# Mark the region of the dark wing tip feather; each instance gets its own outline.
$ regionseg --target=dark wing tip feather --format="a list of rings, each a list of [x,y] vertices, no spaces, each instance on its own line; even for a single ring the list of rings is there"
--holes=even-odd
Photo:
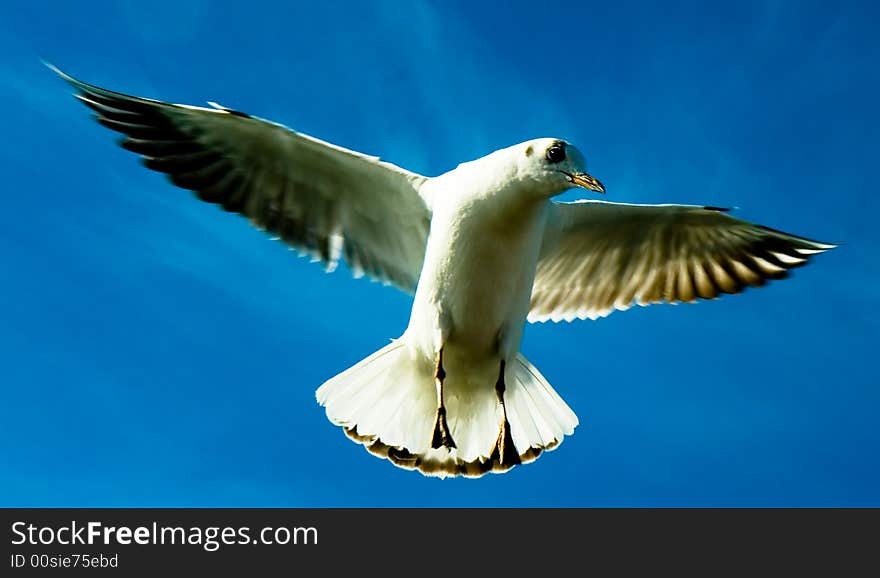
[[[89,100],[100,106],[115,108],[114,104],[118,105],[124,103],[124,108],[118,110],[143,113],[153,110],[157,107],[166,106],[175,107],[175,105],[157,100],[134,96],[102,88],[77,79],[65,73],[53,65],[46,63],[48,67],[66,82],[78,90],[85,99],[80,98],[80,100]]]
[[[171,182],[179,187],[193,191],[204,201],[222,205],[227,210],[243,209],[245,192],[233,189],[237,185],[243,185],[244,181],[234,164],[223,151],[199,142],[195,128],[182,128],[164,111],[182,106],[132,96],[97,87],[75,79],[50,64],[46,65],[78,91],[74,96],[95,112],[97,121],[107,128],[126,135],[119,143],[122,148],[141,155],[143,164],[148,168],[167,174]],[[246,114],[219,107],[216,113],[249,118]]]
[[[118,144],[123,148],[140,155],[144,167],[166,174],[173,185],[192,191],[200,200],[219,205],[226,211],[240,213],[255,220],[267,230],[273,233],[280,218],[268,222],[247,213],[247,201],[251,191],[243,169],[220,147],[200,142],[201,129],[197,123],[183,127],[167,111],[186,108],[179,105],[137,97],[97,87],[74,78],[50,64],[46,65],[76,89],[75,97],[94,112],[98,123],[125,136]],[[309,250],[322,244],[307,236],[292,240],[290,235],[281,234],[283,238],[300,250]],[[228,115],[251,120],[250,115],[211,103],[214,109],[200,109],[206,114]]]

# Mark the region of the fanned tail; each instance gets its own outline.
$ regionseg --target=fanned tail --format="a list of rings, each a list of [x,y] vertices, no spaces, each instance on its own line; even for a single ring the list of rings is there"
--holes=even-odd
[[[516,465],[533,461],[545,451],[555,449],[578,424],[578,418],[534,366],[520,353],[505,369],[504,410],[498,400],[493,381],[479,380],[450,373],[444,386],[448,421],[455,447],[432,448],[437,412],[434,364],[401,339],[395,341],[323,384],[316,392],[317,401],[324,407],[331,422],[344,428],[346,434],[375,455],[389,460],[399,467],[418,470],[426,475],[439,477],[458,476],[478,477],[490,472],[499,473],[507,471]],[[511,459],[510,449],[499,451],[499,429],[504,420],[505,410],[509,428],[508,444],[511,439],[517,459]]]

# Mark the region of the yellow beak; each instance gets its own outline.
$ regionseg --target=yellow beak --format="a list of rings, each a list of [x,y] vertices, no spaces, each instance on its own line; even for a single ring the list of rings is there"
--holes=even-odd
[[[571,183],[579,187],[585,188],[600,193],[605,193],[605,189],[601,182],[587,173],[576,173],[572,174],[568,174]]]

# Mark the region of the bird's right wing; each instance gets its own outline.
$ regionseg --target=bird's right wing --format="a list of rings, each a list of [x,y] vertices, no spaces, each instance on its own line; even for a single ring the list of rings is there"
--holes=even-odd
[[[147,167],[167,174],[175,185],[194,191],[199,198],[247,216],[254,225],[276,235],[297,250],[323,262],[329,271],[344,257],[356,277],[365,274],[412,292],[420,275],[430,221],[430,211],[418,191],[427,178],[394,165],[287,129],[280,125],[215,105],[214,109],[175,104],[121,94],[84,83],[49,66],[76,89],[76,98],[95,111],[99,123],[127,136],[120,144],[123,148],[141,154]]]
[[[789,269],[805,264],[812,255],[831,249],[834,245],[814,241],[737,219],[716,208],[684,205],[644,205],[612,203],[597,201],[580,201],[572,203],[552,203],[532,291],[529,321],[556,321],[603,317],[615,310],[627,309],[633,304],[645,305],[662,302],[694,301],[698,298],[712,299],[723,293],[740,293],[746,286],[762,286],[766,280],[785,277]]]

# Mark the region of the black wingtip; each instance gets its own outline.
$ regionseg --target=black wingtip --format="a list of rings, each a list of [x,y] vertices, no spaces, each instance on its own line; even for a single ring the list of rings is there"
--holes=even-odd
[[[722,212],[729,212],[733,209],[729,207],[704,206],[703,209],[711,211]]]

